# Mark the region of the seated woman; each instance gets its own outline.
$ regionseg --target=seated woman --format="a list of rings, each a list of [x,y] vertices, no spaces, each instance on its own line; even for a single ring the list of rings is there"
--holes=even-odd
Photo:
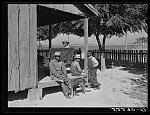
[[[73,87],[73,91],[74,95],[78,96],[77,92],[76,94],[76,89],[80,84],[82,91],[83,89],[83,93],[91,91],[92,90],[85,90],[85,81],[81,68],[79,63],[80,61],[80,56],[81,55],[77,54],[76,53],[74,61],[71,63],[71,67],[70,68],[72,77],[71,75],[70,78],[71,76],[74,83],[74,86],[71,87]]]

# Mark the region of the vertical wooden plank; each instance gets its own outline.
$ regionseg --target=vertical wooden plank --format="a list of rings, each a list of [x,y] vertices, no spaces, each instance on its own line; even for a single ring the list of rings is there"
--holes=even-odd
[[[28,88],[35,87],[37,84],[38,79],[37,74],[37,43],[36,45],[37,41],[37,11],[36,6],[37,8],[36,4],[30,4],[29,7],[29,19],[30,19],[29,23],[30,21],[29,26],[29,32],[30,46],[29,51],[30,49],[30,69],[31,75],[28,79]]]
[[[8,52],[9,50],[8,57],[9,55],[8,65],[9,63],[8,70],[8,91],[15,91],[15,92],[19,91],[19,69],[20,65],[19,60],[18,43],[18,21],[19,5],[17,4],[8,4],[8,41],[9,45]]]
[[[117,50],[115,50],[115,56],[116,54],[115,58],[116,56],[116,61],[118,61],[117,58]]]
[[[133,50],[133,64],[135,61],[135,50]]]
[[[127,56],[128,54],[127,58],[128,62],[130,57],[129,51],[128,49],[127,52]]]
[[[113,55],[113,50],[111,50],[112,52],[112,59],[111,59],[113,62],[114,53]]]
[[[118,50],[118,56],[119,66],[121,66],[121,50]]]
[[[114,59],[113,59],[115,62],[115,49],[113,50],[114,54]]]
[[[141,63],[141,50],[139,50],[139,63]]]
[[[20,90],[23,90],[27,88],[27,77],[30,76],[29,59],[29,9],[28,4],[20,4],[19,22],[19,48],[20,64]]]
[[[118,61],[118,50],[116,50],[116,61]]]
[[[142,64],[144,64],[144,50],[142,50]]]
[[[128,53],[129,57],[128,62],[130,62],[130,50],[128,50]]]
[[[126,56],[128,52],[128,50],[124,50],[124,59],[126,63],[127,59]]]
[[[136,50],[136,65],[138,62],[138,50]]]
[[[133,61],[135,64],[135,50],[133,50]]]
[[[118,61],[118,50],[116,50],[116,61]]]
[[[133,63],[133,50],[131,50],[131,63]]]
[[[115,53],[113,49],[112,52],[113,50],[113,63],[115,58]]]
[[[132,53],[133,54],[132,51],[133,50],[130,50],[131,54],[131,64],[132,62],[132,55],[133,57]]]

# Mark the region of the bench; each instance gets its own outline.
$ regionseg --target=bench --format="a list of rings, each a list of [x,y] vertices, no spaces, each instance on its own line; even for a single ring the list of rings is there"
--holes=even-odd
[[[40,100],[41,99],[42,99],[43,88],[52,87],[57,86],[61,86],[54,80],[52,80],[50,76],[47,76],[45,77],[41,80],[38,82],[38,90],[39,96],[38,94]]]
[[[51,76],[47,76],[45,77],[41,80],[38,82],[38,94],[39,92],[38,97],[39,95],[38,99],[42,99],[43,88],[52,87],[56,86],[60,86],[56,81],[51,79]],[[67,74],[68,78],[73,79],[73,78],[77,78],[78,77],[75,77],[71,76],[71,72],[70,74]],[[79,78],[84,78],[84,76],[80,77]]]

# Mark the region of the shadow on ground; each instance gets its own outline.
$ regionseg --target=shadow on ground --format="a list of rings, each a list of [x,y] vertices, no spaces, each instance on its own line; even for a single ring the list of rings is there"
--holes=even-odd
[[[20,91],[16,93],[13,91],[8,92],[8,101],[21,100],[22,100],[27,98],[28,90],[22,90],[24,91]]]
[[[136,67],[128,66],[130,67],[126,67],[119,70],[126,71],[128,71],[128,73],[137,74],[135,75],[143,74],[143,76],[146,72],[146,69],[143,67]]]
[[[8,92],[8,101],[22,100],[27,99],[28,91],[28,89],[22,91],[20,91],[16,93],[13,91]],[[59,92],[62,92],[62,90],[60,86],[54,86],[56,87],[52,87],[44,88],[43,90],[42,97],[46,96],[45,95]]]
[[[56,87],[52,87],[44,88],[43,91],[42,97],[46,96],[45,95],[54,93],[61,92],[63,93],[61,87],[59,86],[54,86]]]

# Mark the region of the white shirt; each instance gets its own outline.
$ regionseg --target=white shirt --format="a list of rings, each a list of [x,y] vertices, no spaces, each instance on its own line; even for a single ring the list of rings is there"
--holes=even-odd
[[[69,48],[69,46],[65,46],[65,48]]]
[[[92,60],[93,66],[93,67],[97,67],[99,64],[95,57],[91,56],[87,58],[90,58]]]

